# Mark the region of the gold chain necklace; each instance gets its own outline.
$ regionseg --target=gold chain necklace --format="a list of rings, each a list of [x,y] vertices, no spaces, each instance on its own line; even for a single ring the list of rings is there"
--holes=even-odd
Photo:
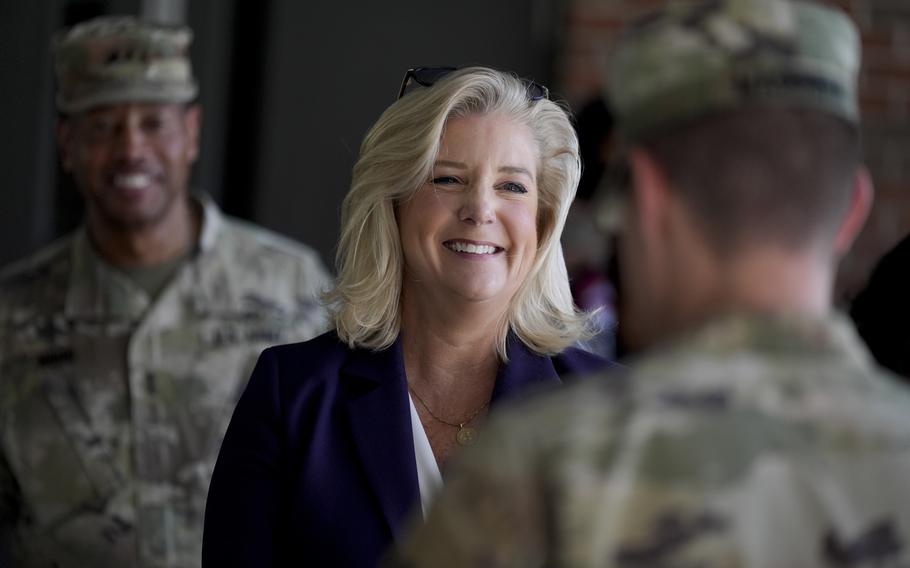
[[[456,440],[459,445],[464,446],[471,446],[476,440],[478,435],[476,429],[466,425],[470,423],[475,417],[489,405],[489,400],[479,407],[464,420],[457,423],[450,422],[443,419],[436,415],[412,387],[408,384],[408,389],[417,399],[424,408],[435,420],[446,425],[459,428],[456,434]]]

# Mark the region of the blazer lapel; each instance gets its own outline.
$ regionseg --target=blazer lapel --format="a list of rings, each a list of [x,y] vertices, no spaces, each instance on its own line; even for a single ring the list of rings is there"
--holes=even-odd
[[[390,347],[377,353],[356,349],[341,370],[348,397],[349,417],[355,446],[359,454],[367,477],[393,535],[397,534],[411,510],[420,501],[407,390],[400,340]]]
[[[550,358],[533,352],[513,333],[509,333],[507,348],[509,359],[507,364],[501,365],[491,399],[492,404],[562,384],[561,380]]]

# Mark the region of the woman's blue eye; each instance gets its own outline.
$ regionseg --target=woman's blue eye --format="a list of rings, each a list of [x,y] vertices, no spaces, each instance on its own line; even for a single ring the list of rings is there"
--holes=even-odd
[[[524,194],[529,191],[522,185],[518,183],[514,182],[507,182],[502,185],[502,188],[508,191],[515,193]]]

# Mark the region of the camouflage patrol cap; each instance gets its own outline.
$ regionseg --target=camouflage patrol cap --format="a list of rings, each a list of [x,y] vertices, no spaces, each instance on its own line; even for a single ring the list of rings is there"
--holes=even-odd
[[[56,101],[58,110],[65,114],[77,113],[99,105],[123,102],[140,102],[181,103],[191,101],[197,94],[197,85],[193,77],[188,51],[193,35],[189,28],[146,23],[129,16],[99,17],[80,24],[56,36],[53,45],[58,90]]]
[[[859,34],[850,19],[838,10],[799,0],[714,0],[682,2],[677,0],[662,11],[633,25],[620,41],[609,63],[607,95],[617,116],[618,126],[625,139],[633,142],[715,113],[761,104],[810,109],[831,113],[855,124],[859,121],[857,98],[857,79],[860,63]]]

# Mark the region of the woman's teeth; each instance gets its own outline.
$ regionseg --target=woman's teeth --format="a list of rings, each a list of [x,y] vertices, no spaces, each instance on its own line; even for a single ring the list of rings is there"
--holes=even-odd
[[[459,242],[449,242],[443,243],[446,247],[455,252],[460,252],[465,253],[482,255],[493,254],[497,251],[497,247],[488,245],[478,245],[467,243]]]

